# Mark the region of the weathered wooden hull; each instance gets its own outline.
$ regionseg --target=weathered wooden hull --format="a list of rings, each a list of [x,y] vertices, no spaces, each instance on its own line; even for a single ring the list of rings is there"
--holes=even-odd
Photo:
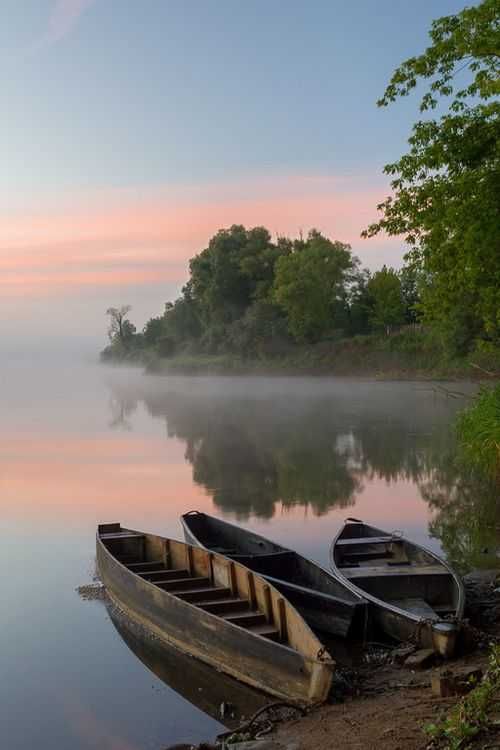
[[[233,549],[224,551],[227,556],[240,562],[258,573],[285,595],[306,621],[310,627],[330,635],[344,637],[352,636],[361,638],[365,634],[367,622],[367,606],[365,600],[345,587],[341,582],[318,564],[276,543],[216,518],[200,513],[192,512],[182,516],[181,521],[186,542],[207,549],[211,549],[208,538],[201,532],[198,536],[193,528],[201,518],[208,522],[214,527],[215,533],[219,529],[228,535]]]
[[[258,636],[176,597],[132,572],[113,555],[98,535],[96,545],[98,569],[103,582],[111,598],[132,617],[136,619],[166,641],[222,671],[250,685],[280,698],[306,704],[320,702],[326,699],[332,679],[333,663],[328,656],[302,654],[293,648]],[[211,556],[219,575],[226,564]],[[157,546],[166,540],[148,535],[148,542]],[[309,649],[322,646],[319,641],[314,642],[305,634]],[[244,577],[245,569],[238,565],[236,576]],[[294,621],[293,611],[287,603],[287,610]],[[176,548],[182,544],[175,541]]]
[[[413,641],[423,648],[431,648],[445,658],[449,657],[455,652],[464,606],[464,594],[462,582],[446,563],[433,553],[401,537],[392,537],[385,532],[355,521],[344,526],[332,543],[331,552],[331,567],[334,574],[341,578],[350,589],[365,597],[370,606],[370,624],[397,641]],[[397,544],[401,550],[398,554],[406,559],[399,564],[397,559],[389,562],[384,557],[385,567],[376,560],[384,555],[376,552],[377,546]],[[358,559],[359,569],[339,567],[340,544],[347,545],[348,555],[354,559]],[[439,619],[438,609],[448,609],[449,619]],[[359,562],[363,555],[373,557],[374,561]],[[409,609],[396,605],[407,601]],[[371,552],[361,551],[364,544]],[[358,538],[351,538],[351,534],[358,534]],[[418,611],[419,602],[424,611]]]

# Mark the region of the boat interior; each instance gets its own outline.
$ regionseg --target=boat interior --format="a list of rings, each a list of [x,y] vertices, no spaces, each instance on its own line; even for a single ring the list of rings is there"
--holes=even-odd
[[[335,543],[334,556],[336,567],[345,577],[363,591],[390,604],[425,619],[436,619],[455,614],[458,603],[459,592],[452,574],[439,560],[418,545],[413,544],[396,534],[390,534],[360,522],[347,523]]]
[[[298,616],[282,596],[263,580],[250,571],[231,560],[218,556],[207,550],[165,538],[121,528],[120,524],[107,524],[99,526],[99,539],[113,557],[141,579],[198,608],[257,635],[283,644],[304,652],[304,648],[297,649],[300,627],[297,623]],[[318,642],[315,638],[310,650],[317,649]]]
[[[357,602],[359,598],[354,596],[329,573],[316,564],[296,553],[258,535],[202,513],[192,512],[182,517],[189,530],[203,546],[212,551],[227,556],[259,573],[276,586],[286,585],[288,593],[293,589],[321,598],[326,605],[327,597],[340,599],[346,602]]]

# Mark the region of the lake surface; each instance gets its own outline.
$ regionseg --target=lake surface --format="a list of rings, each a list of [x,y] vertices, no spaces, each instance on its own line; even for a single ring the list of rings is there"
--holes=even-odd
[[[226,694],[238,695],[238,710],[244,713],[244,694],[189,658],[159,654],[143,644],[137,634],[112,618],[102,601],[83,601],[74,589],[91,581],[95,571],[94,536],[97,522],[120,521],[126,526],[180,538],[179,514],[195,508],[235,521],[326,563],[330,541],[346,517],[352,515],[389,530],[400,529],[411,538],[445,554],[463,567],[489,553],[489,534],[498,514],[497,496],[456,466],[451,420],[464,401],[447,395],[440,384],[370,382],[359,380],[304,378],[153,378],[132,369],[109,369],[93,365],[49,366],[25,361],[4,365],[0,377],[0,470],[2,603],[0,609],[0,738],[8,750],[55,750],[158,750],[172,742],[208,740],[223,730],[218,709]],[[248,694],[248,707],[258,703],[259,697]],[[464,392],[466,386],[446,386]]]

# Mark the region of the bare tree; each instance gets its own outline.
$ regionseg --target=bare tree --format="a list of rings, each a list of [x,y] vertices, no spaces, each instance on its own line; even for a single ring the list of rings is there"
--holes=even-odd
[[[130,305],[125,305],[118,308],[114,307],[111,307],[106,310],[106,315],[109,315],[110,321],[108,331],[108,337],[112,343],[117,338],[123,343],[125,338],[124,331],[126,327],[128,313],[132,309]]]

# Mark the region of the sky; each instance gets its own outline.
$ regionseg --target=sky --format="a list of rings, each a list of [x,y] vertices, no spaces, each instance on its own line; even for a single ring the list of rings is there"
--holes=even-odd
[[[349,243],[365,267],[401,266],[405,245],[397,238],[360,239],[360,231],[376,217],[376,206],[390,191],[382,167],[402,154],[418,109],[414,96],[383,110],[375,106],[397,64],[426,48],[431,19],[460,11],[465,3],[451,0],[275,0],[33,0],[2,0],[0,11],[0,99],[2,107],[0,129],[0,354],[37,347],[65,351],[96,350],[105,343],[107,306],[132,304],[131,318],[140,329],[148,317],[161,313],[165,302],[176,297],[187,278],[187,262],[218,229],[236,223],[267,226],[272,233],[294,236],[314,226],[335,239]]]

